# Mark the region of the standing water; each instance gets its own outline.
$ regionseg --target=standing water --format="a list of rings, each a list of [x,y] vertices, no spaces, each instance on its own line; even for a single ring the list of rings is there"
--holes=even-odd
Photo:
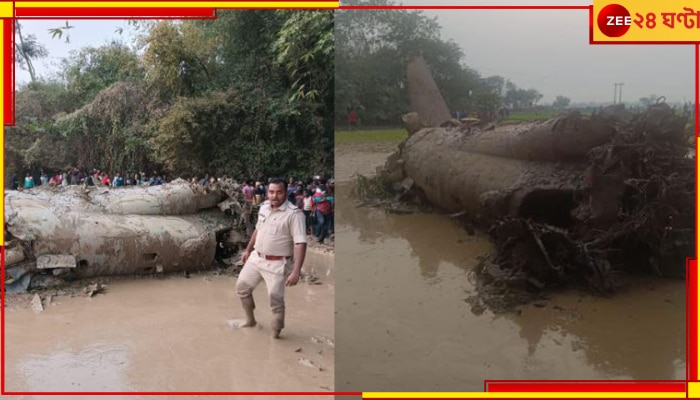
[[[10,296],[5,315],[6,372],[6,390],[35,392],[58,391],[64,392],[145,391],[174,392],[308,391],[321,392],[334,391],[334,297],[333,254],[309,249],[303,271],[316,277],[313,283],[301,283],[286,290],[287,316],[281,339],[272,339],[270,333],[270,314],[264,282],[253,292],[257,303],[256,315],[260,326],[253,328],[235,328],[233,321],[244,315],[235,292],[236,278],[211,272],[191,275],[189,280],[180,275],[156,279],[152,277],[119,279],[109,283],[106,292],[89,298],[79,289],[73,298],[63,294],[44,301],[44,312],[36,313],[27,305],[31,296]]]
[[[371,175],[385,160],[394,145],[354,145],[336,147],[336,175],[341,183],[338,188],[336,250],[338,257],[336,304],[336,389],[340,391],[482,391],[485,379],[685,379],[685,285],[684,281],[638,278],[626,289],[609,298],[602,298],[571,290],[551,294],[549,301],[521,307],[517,313],[495,315],[489,311],[475,314],[465,300],[475,291],[469,273],[492,247],[484,235],[469,236],[446,216],[434,214],[401,215],[387,214],[380,209],[356,208],[350,196],[353,172]]]

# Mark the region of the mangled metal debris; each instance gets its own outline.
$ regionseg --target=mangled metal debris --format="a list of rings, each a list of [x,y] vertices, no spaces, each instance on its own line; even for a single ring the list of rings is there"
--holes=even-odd
[[[94,283],[96,284],[91,284],[84,288],[84,291],[87,295],[87,297],[92,297],[96,294],[104,292],[107,288],[107,286],[103,284],[99,283]]]
[[[207,268],[213,264],[217,251],[226,248],[233,253],[250,234],[245,229],[254,225],[252,206],[239,204],[236,186],[214,185],[206,187],[177,180],[169,184],[153,187],[129,187],[116,189],[71,187],[39,188],[28,191],[6,191],[5,196],[5,226],[7,237],[11,239],[6,248],[6,266],[10,280],[5,282],[9,292],[26,290],[39,284],[43,286],[59,283],[63,280],[110,275],[165,273],[173,271],[194,271]],[[217,241],[225,235],[228,240],[217,245]],[[219,204],[226,214],[216,208]],[[235,231],[242,226],[243,232]]]
[[[379,193],[395,200],[418,200],[457,215],[467,225],[476,224],[488,229],[497,249],[493,258],[483,263],[476,273],[483,279],[480,289],[500,286],[506,293],[516,287],[535,291],[568,283],[581,284],[602,292],[614,289],[613,277],[622,269],[646,270],[661,275],[684,276],[686,258],[694,252],[695,190],[695,162],[690,156],[688,118],[665,104],[655,104],[642,113],[632,113],[620,105],[605,108],[588,117],[571,111],[544,122],[497,126],[444,120],[444,101],[439,94],[429,90],[410,103],[422,106],[404,118],[409,135],[381,168],[373,183],[361,177],[359,194]],[[408,86],[424,87],[431,78],[424,63],[413,60],[409,68],[415,78]],[[434,124],[436,118],[443,118],[442,123]]]
[[[59,254],[57,255],[42,255],[37,257],[36,261],[36,265],[37,269],[56,269],[60,270],[68,268],[73,268],[77,267],[75,257],[70,255]]]
[[[41,298],[39,294],[35,294],[32,299],[30,303],[30,306],[32,310],[36,313],[40,313],[44,311]]]

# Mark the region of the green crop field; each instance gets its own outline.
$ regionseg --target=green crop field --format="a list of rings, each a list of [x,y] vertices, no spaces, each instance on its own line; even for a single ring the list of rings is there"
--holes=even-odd
[[[505,122],[527,122],[544,121],[553,117],[558,114],[558,111],[550,110],[536,113],[532,112],[512,112],[505,120]]]
[[[383,142],[400,141],[407,137],[407,132],[403,129],[385,129],[381,130],[364,130],[342,131],[335,131],[335,144],[347,144],[373,142]]]
[[[564,111],[551,109],[546,109],[537,112],[529,111],[516,111],[512,112],[504,121],[504,122],[509,124],[523,122],[531,122],[544,121],[552,118],[558,115]],[[592,110],[576,110],[583,115],[590,115],[592,112]],[[572,109],[568,109],[567,112],[573,111]]]

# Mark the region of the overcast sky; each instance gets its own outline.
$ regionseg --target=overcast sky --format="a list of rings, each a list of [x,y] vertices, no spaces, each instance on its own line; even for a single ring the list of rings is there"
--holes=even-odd
[[[77,50],[86,46],[98,46],[108,43],[113,39],[122,40],[127,43],[131,37],[132,29],[128,27],[126,21],[114,20],[69,20],[69,25],[74,27],[67,31],[70,36],[70,42],[65,44],[65,36],[61,39],[52,39],[49,29],[65,26],[65,20],[20,20],[23,36],[34,34],[39,42],[45,45],[49,53],[47,58],[34,62],[36,70],[39,76],[47,77],[52,73],[59,70],[58,64],[61,59],[68,56],[71,50]],[[26,83],[30,80],[29,73],[19,68],[15,68],[16,84]],[[123,36],[114,32],[117,27],[121,27],[125,30]]]
[[[437,17],[443,29],[443,38],[452,39],[460,45],[466,55],[464,62],[485,76],[500,75],[515,82],[521,88],[536,88],[544,95],[543,102],[551,102],[558,94],[570,97],[573,102],[612,102],[615,82],[623,82],[623,101],[635,102],[641,97],[653,94],[666,96],[669,102],[694,101],[694,49],[692,45],[589,45],[587,10],[449,10],[445,11],[425,10],[425,15]],[[71,20],[71,42],[67,45],[63,40],[51,39],[48,29],[63,25],[66,21],[54,20],[21,21],[25,34],[33,33],[49,50],[49,58],[38,63],[37,68],[40,75],[47,75],[50,70],[57,71],[57,61],[68,55],[68,51],[88,45],[98,46],[120,36],[114,32],[118,26],[124,27],[127,33],[122,39],[129,40],[128,28],[125,22],[108,20],[94,21]],[[403,5],[455,5],[488,4],[488,1],[452,0],[403,0]],[[565,0],[549,1],[536,1],[538,5],[556,4],[587,5],[591,2]],[[28,73],[16,68],[16,82],[20,83],[28,81]],[[517,4],[535,4],[531,1],[517,1],[499,0],[498,5]]]
[[[525,88],[534,88],[544,95],[543,102],[551,102],[558,94],[570,97],[573,102],[612,102],[615,82],[623,82],[622,101],[636,102],[639,98],[653,94],[666,96],[668,102],[694,101],[694,47],[690,45],[589,45],[588,10],[452,10],[442,11],[424,10],[425,15],[436,16],[443,29],[443,39],[454,39],[466,55],[464,62],[485,76],[500,75]],[[403,5],[464,5],[491,4],[487,1],[451,0],[430,1],[420,0],[403,0]],[[589,5],[586,1],[499,1],[498,5],[523,4]]]

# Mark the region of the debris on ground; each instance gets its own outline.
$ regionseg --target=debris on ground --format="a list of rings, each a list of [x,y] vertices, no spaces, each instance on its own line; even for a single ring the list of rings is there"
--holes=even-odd
[[[685,277],[685,258],[695,253],[695,193],[696,171],[689,117],[664,103],[657,103],[640,112],[630,112],[622,104],[604,108],[590,115],[568,111],[544,122],[527,122],[510,125],[478,125],[456,121],[446,124],[426,126],[419,110],[410,118],[409,137],[402,141],[374,178],[358,177],[353,193],[361,206],[380,206],[392,213],[417,211],[432,206],[448,212],[470,232],[479,226],[487,231],[495,245],[495,252],[475,270],[477,293],[502,309],[520,303],[537,301],[542,290],[568,286],[584,286],[599,294],[612,293],[616,288],[618,274],[628,271],[645,272],[662,276]],[[470,297],[467,301],[478,311],[484,312],[478,298]],[[425,110],[433,116],[443,114],[439,108]],[[415,129],[415,118],[420,120],[420,129]],[[443,103],[442,97],[432,100],[437,104]]]
[[[322,283],[319,279],[319,278],[315,276],[310,274],[302,273],[301,278],[303,282],[309,285],[321,285]]]
[[[317,369],[322,372],[326,370],[323,366],[317,366],[312,360],[305,358],[299,358],[297,361],[299,364],[304,366]]]
[[[32,299],[30,305],[32,310],[36,313],[40,313],[44,311],[44,309],[42,303],[41,298],[39,294],[35,294]]]
[[[318,344],[322,344],[332,348],[334,348],[334,341],[331,339],[324,336],[319,335],[315,335],[311,337],[311,341],[314,343]]]
[[[313,362],[312,360],[305,358],[300,358],[296,361],[300,364],[307,367],[316,368],[316,366]]]
[[[107,286],[103,284],[99,283],[93,283],[95,284],[91,284],[84,288],[84,291],[87,295],[87,297],[92,297],[96,294],[102,293],[106,290]]]
[[[239,184],[225,180],[205,186],[189,183],[179,179],[167,184],[149,187],[125,187],[110,189],[99,187],[86,188],[78,186],[56,187],[45,185],[26,191],[5,191],[6,267],[8,272],[6,282],[7,293],[21,293],[31,289],[52,287],[77,279],[101,276],[126,275],[161,275],[174,271],[196,271],[211,268],[215,261],[234,256],[245,246],[254,229],[258,207],[246,201]]]

